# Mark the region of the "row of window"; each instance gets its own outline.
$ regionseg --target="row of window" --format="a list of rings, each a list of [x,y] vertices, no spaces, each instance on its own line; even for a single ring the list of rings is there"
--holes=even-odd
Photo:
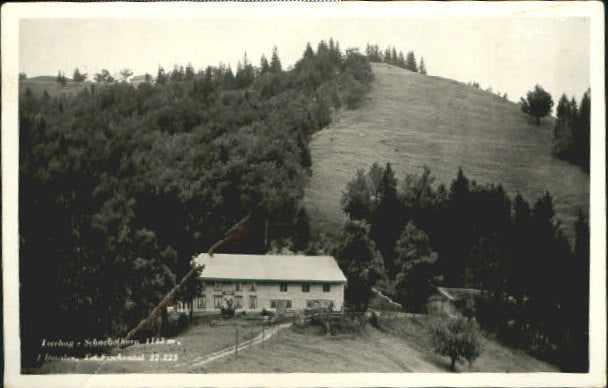
[[[243,296],[234,296],[234,309],[243,309]],[[207,309],[206,297],[207,296],[203,295],[198,298],[198,309]],[[248,299],[249,304],[249,309],[257,309],[257,296],[249,296]],[[219,310],[222,306],[222,296],[218,295],[214,295],[214,308]]]
[[[302,289],[302,292],[306,293],[310,292],[310,284],[303,284],[301,285]],[[280,286],[280,291],[283,292],[287,292],[288,290],[288,283],[282,283],[278,286]],[[330,292],[331,288],[331,284],[323,284],[323,292]]]
[[[241,282],[235,282],[237,283],[229,282],[215,281],[214,284],[214,290],[224,290],[222,289],[231,290],[242,291],[243,289],[244,284]],[[256,283],[254,282],[248,282],[250,283],[245,283],[245,287],[250,291],[256,291]]]
[[[326,307],[333,308],[333,301],[329,300],[307,300],[306,302],[307,308],[311,308]],[[270,302],[270,307],[275,309],[283,306],[288,309],[292,309],[292,300],[287,299],[283,300],[273,299]],[[243,296],[234,296],[234,309],[243,309]],[[257,309],[257,296],[248,296],[249,309]],[[214,308],[219,310],[222,306],[222,296],[218,295],[214,295]],[[206,296],[204,295],[198,298],[198,309],[206,309]]]
[[[243,282],[238,282],[234,283],[230,282],[214,281],[214,290],[230,290],[243,291]],[[256,283],[252,282],[250,283],[246,283],[246,288],[250,291],[256,291]],[[279,288],[281,292],[287,292],[289,287],[288,283],[280,283]],[[302,284],[301,288],[304,293],[310,292],[310,284]],[[323,284],[323,292],[331,292],[331,284]]]

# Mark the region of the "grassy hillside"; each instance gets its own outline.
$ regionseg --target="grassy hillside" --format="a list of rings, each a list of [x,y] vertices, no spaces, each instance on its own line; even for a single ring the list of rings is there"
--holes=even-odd
[[[313,175],[306,196],[306,204],[317,227],[327,230],[346,219],[339,205],[341,193],[358,168],[367,169],[374,162],[391,162],[398,178],[402,180],[406,173],[421,173],[424,165],[429,166],[438,183],[450,184],[461,165],[466,176],[481,183],[502,183],[511,195],[518,191],[531,203],[547,190],[553,195],[558,218],[563,224],[565,232],[571,235],[577,207],[581,207],[587,213],[589,198],[589,176],[576,166],[553,157],[550,152],[554,118],[544,118],[539,128],[533,120],[521,112],[517,104],[504,100],[497,96],[453,80],[423,75],[389,65],[377,63],[372,65],[375,78],[372,90],[359,110],[341,112],[333,124],[314,135],[311,145]]]
[[[246,341],[250,334],[248,323],[238,322],[226,322],[225,326],[215,327],[196,325],[176,337],[179,345],[137,345],[113,351],[124,356],[144,355],[147,361],[47,361],[42,367],[27,369],[25,373],[43,374],[80,373],[273,373],[299,372],[304,373],[393,372],[448,372],[449,359],[433,354],[426,316],[412,318],[394,314],[381,319],[381,330],[367,326],[361,334],[329,336],[319,333],[316,326],[298,333],[290,328],[283,329],[280,334],[266,340],[263,348],[260,343],[240,349],[236,361],[233,354],[199,365],[206,355],[234,344],[234,325],[239,324],[241,341]],[[473,365],[459,364],[457,370],[461,372],[559,372],[554,366],[536,359],[519,350],[510,348],[484,335],[482,339],[483,351]],[[150,356],[157,354],[177,354],[177,361],[150,362]],[[258,335],[258,326],[252,335]]]
[[[76,94],[93,83],[88,81],[82,82],[77,82],[67,81],[66,85],[62,86],[56,81],[56,77],[46,76],[41,76],[20,81],[20,93],[24,93],[28,86],[35,96],[41,97],[45,90],[48,92],[51,97],[58,97],[62,95],[67,96],[71,96]]]
[[[368,326],[361,335],[340,335],[332,337],[311,332],[299,333],[287,329],[282,332],[280,339],[273,339],[269,341],[266,348],[243,352],[238,360],[228,357],[210,363],[195,372],[216,373],[248,372],[267,373],[306,372],[324,373],[347,372],[448,372],[448,358],[436,356],[432,350],[426,316],[411,318],[394,316],[381,319],[381,330]],[[463,372],[558,372],[555,367],[532,357],[519,350],[509,348],[484,335],[482,353],[472,366],[459,364],[458,371]]]

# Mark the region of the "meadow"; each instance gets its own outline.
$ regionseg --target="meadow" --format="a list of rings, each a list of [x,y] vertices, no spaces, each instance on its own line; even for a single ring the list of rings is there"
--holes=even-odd
[[[467,177],[481,183],[501,183],[512,197],[518,192],[531,204],[547,190],[553,196],[557,219],[561,222],[565,233],[571,238],[578,208],[588,215],[589,197],[589,175],[580,167],[551,156],[554,117],[542,118],[540,128],[535,125],[534,119],[522,113],[518,105],[491,93],[457,81],[434,76],[426,76],[383,63],[371,63],[375,79],[363,105],[358,110],[344,110],[339,113],[335,122],[313,135],[311,143],[312,177],[304,197],[315,230],[329,232],[342,224],[346,217],[339,207],[341,194],[358,169],[367,170],[371,164],[390,162],[401,182],[407,173],[420,174],[426,164],[438,183],[450,184],[461,166]]]

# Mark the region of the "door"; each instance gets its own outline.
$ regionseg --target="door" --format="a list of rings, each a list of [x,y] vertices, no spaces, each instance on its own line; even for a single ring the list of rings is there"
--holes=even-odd
[[[284,315],[288,306],[288,301],[286,300],[281,300],[277,301],[277,309],[276,311],[278,316],[280,316]]]
[[[223,298],[223,307],[227,308],[228,309],[235,309],[235,306],[234,299],[233,295],[224,295]]]

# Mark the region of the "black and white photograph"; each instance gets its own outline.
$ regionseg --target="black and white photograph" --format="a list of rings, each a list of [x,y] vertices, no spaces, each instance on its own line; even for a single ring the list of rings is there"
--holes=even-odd
[[[2,7],[2,212],[5,382],[7,386],[393,386],[602,386],[606,377],[604,38],[603,3],[574,1],[569,3],[449,4],[364,3],[330,4],[19,4]]]

